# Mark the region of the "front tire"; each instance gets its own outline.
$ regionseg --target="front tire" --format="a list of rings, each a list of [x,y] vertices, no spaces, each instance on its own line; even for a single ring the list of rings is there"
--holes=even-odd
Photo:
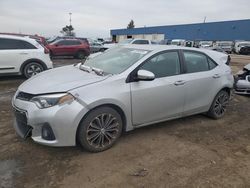
[[[84,59],[86,56],[85,52],[83,51],[79,51],[76,56],[78,59]]]
[[[229,96],[228,92],[224,91],[226,90],[221,90],[216,96],[207,114],[209,114],[207,115],[214,119],[218,119],[222,118],[225,114],[227,105],[228,105],[229,100]]]
[[[118,139],[121,135],[122,131],[122,121],[121,117],[117,111],[112,108],[108,107],[100,107],[90,112],[83,120],[80,124],[78,129],[77,136],[78,141],[82,147],[88,151],[93,152],[100,152],[108,149],[113,146]]]
[[[25,66],[23,70],[23,73],[26,78],[29,78],[43,71],[44,71],[44,67],[39,63],[35,62],[31,62],[26,65]]]

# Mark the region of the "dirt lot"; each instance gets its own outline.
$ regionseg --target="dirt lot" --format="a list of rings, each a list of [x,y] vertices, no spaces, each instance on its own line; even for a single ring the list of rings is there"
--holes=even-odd
[[[250,97],[235,95],[229,106],[225,118],[216,121],[208,118],[202,115],[198,115],[155,125],[143,128],[124,134],[116,145],[109,150],[101,153],[94,154],[85,152],[76,147],[54,148],[43,146],[36,144],[30,139],[26,141],[22,141],[15,133],[12,127],[13,121],[11,103],[11,98],[19,84],[25,80],[21,77],[4,77],[0,79],[0,110],[1,114],[0,123],[0,187],[121,187],[236,187],[250,187]],[[232,67],[235,72],[241,69],[244,64],[250,63],[250,56],[233,56],[232,61]],[[57,65],[63,65],[65,60],[54,60]],[[76,61],[68,59],[68,63],[73,63]]]

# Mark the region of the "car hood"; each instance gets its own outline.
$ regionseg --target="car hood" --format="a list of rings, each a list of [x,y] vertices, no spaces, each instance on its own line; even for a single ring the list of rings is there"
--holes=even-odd
[[[35,94],[55,93],[60,92],[66,92],[73,89],[83,86],[99,82],[107,78],[109,76],[99,76],[93,73],[89,73],[79,69],[79,68],[71,65],[70,66],[66,66],[46,71],[35,76],[29,79],[19,86],[18,90],[26,93]]]

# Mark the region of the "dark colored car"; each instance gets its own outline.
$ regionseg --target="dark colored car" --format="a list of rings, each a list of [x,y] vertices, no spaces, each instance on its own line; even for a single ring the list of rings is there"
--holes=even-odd
[[[46,46],[50,51],[50,55],[53,56],[73,56],[77,58],[82,59],[86,57],[90,54],[90,47],[88,42],[84,40],[76,39],[61,39],[49,44]]]
[[[243,48],[242,46],[239,53],[243,55],[249,55],[250,53],[250,46],[244,46]]]

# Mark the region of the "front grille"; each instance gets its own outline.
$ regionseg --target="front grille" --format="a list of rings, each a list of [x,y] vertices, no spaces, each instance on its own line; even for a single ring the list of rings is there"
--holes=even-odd
[[[14,112],[16,120],[16,126],[18,127],[15,127],[19,130],[17,130],[19,134],[22,138],[24,138],[28,137],[32,129],[32,127],[28,126],[27,123],[27,118],[25,112],[21,112],[21,111],[15,109]]]
[[[30,101],[35,95],[23,92],[19,92],[16,97],[16,98],[21,100]]]

